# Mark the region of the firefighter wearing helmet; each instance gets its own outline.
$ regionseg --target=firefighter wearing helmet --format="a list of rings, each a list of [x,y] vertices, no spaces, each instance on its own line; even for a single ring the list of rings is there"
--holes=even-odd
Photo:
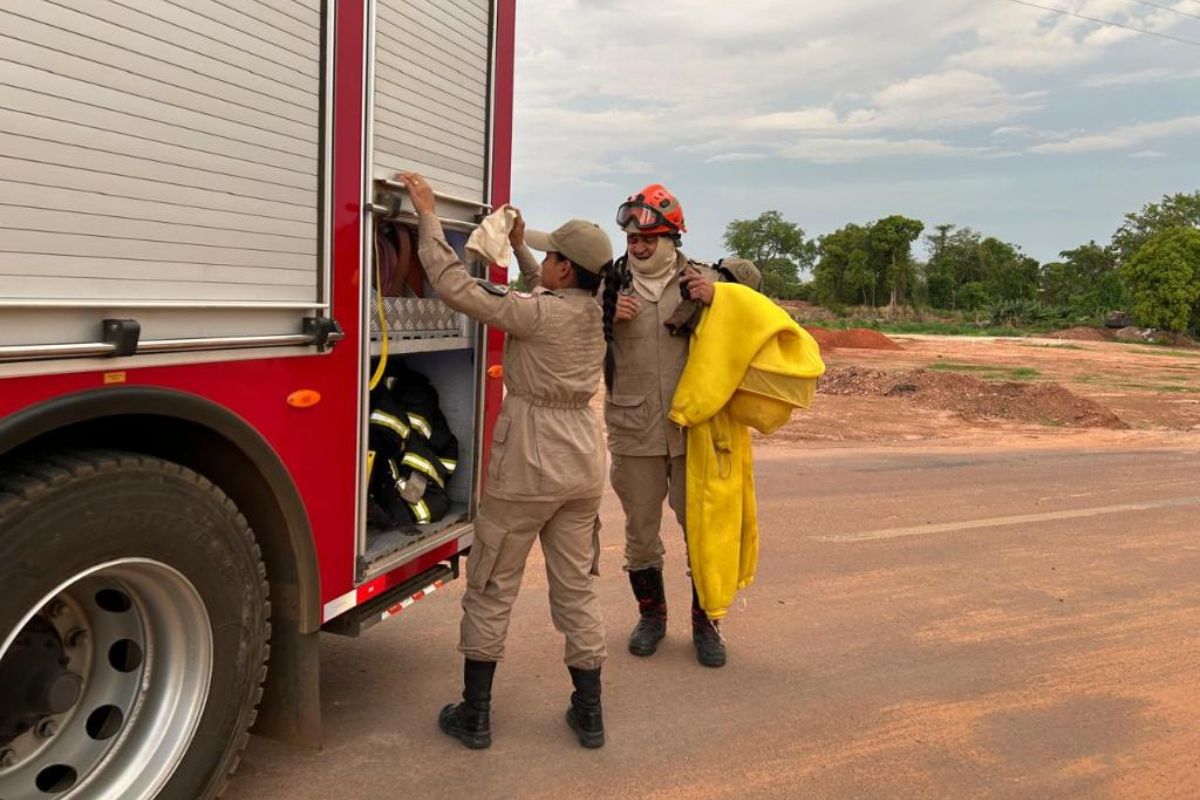
[[[681,527],[685,524],[686,459],[684,430],[667,419],[670,405],[688,356],[689,336],[673,335],[668,325],[682,302],[689,300],[710,304],[717,275],[711,268],[688,259],[679,249],[686,224],[679,200],[664,186],[655,183],[630,196],[618,209],[617,223],[626,235],[627,251],[617,262],[603,292],[604,327],[607,344],[605,378],[607,390],[605,412],[611,461],[611,482],[625,512],[625,566],[639,609],[639,620],[628,641],[629,652],[639,656],[652,656],[666,631],[667,607],[663,581],[664,549],[660,531],[663,499],[667,500]],[[721,667],[726,661],[726,647],[716,623],[707,619],[692,585],[692,630],[698,661],[705,666]]]

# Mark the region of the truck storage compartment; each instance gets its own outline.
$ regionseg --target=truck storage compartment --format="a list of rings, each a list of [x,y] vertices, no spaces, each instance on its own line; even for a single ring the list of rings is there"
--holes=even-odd
[[[440,519],[430,523],[389,527],[368,523],[365,550],[363,558],[365,568],[370,572],[377,563],[403,560],[457,535],[455,528],[460,528],[471,518],[477,417],[479,413],[476,378],[477,367],[473,349],[408,354],[403,357],[408,368],[425,376],[437,391],[441,411],[459,444],[457,463],[445,486],[450,503],[448,512]]]
[[[370,377],[380,358],[402,359],[409,368],[426,376],[438,393],[442,411],[458,442],[459,464],[444,488],[450,500],[450,511],[439,521],[417,525],[364,524],[360,538],[360,579],[370,579],[461,536],[470,536],[482,425],[483,333],[478,324],[447,307],[426,282],[416,256],[417,219],[404,186],[394,180],[397,172],[411,170],[423,173],[434,187],[437,209],[446,237],[467,264],[464,244],[489,207],[489,120],[492,71],[492,9],[490,0],[375,0],[370,6],[370,46],[373,57],[368,60],[367,153],[364,195],[369,204],[364,244],[371,280],[364,280],[365,372]],[[363,437],[368,440],[368,414],[364,414]],[[476,275],[485,274],[482,267],[469,265]]]
[[[87,3],[23,0],[0,9],[0,64],[6,100],[0,107],[0,307],[0,347],[96,342],[102,317],[138,319],[142,341],[300,333],[302,317],[325,307],[323,214],[325,145],[322,95],[327,86],[321,0],[257,0],[247,13],[222,0],[143,4],[98,0]]]
[[[490,0],[376,0],[374,35],[373,173],[375,178],[390,178],[399,170],[415,170],[428,177],[433,185],[446,193],[483,201],[486,190],[491,34]]]
[[[481,364],[478,354],[482,339],[478,324],[441,302],[425,277],[416,255],[415,220],[402,215],[391,219],[376,215],[374,225],[378,239],[372,253],[372,285],[369,290],[369,375],[375,375],[386,346],[386,371],[390,374],[409,372],[423,376],[437,393],[438,407],[458,444],[456,464],[444,487],[451,505],[444,516],[428,523],[387,524],[368,512],[360,564],[364,577],[381,572],[469,531],[476,469],[475,456],[482,410],[480,403]],[[465,246],[470,223],[462,223],[462,230],[445,230],[447,239],[467,264]],[[412,237],[393,252],[379,244],[391,237]],[[368,511],[379,498],[368,495]],[[402,293],[404,297],[388,296],[383,293]]]
[[[470,348],[476,324],[464,315],[451,309],[436,296],[425,280],[417,256],[415,217],[401,216],[393,220],[381,218],[376,221],[376,237],[374,258],[382,263],[373,271],[368,317],[373,356],[381,355],[384,336],[389,340],[389,352],[405,353]],[[461,230],[445,230],[447,240],[465,261],[467,234]],[[390,241],[403,241],[402,245],[392,252]]]

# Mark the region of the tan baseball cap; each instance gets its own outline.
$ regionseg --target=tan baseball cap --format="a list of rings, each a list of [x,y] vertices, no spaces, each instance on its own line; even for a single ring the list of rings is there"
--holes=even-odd
[[[761,292],[762,277],[761,272],[753,262],[747,259],[729,257],[721,260],[718,265],[719,269],[727,271],[738,283]]]
[[[613,258],[612,244],[607,234],[596,224],[584,220],[572,219],[550,233],[527,230],[525,234],[526,243],[532,248],[540,251],[559,253],[590,272],[598,274]]]

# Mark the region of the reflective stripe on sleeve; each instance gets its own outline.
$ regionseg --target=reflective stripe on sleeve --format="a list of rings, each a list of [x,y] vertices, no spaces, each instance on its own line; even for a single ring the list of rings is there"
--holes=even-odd
[[[370,422],[373,424],[378,424],[394,431],[404,439],[407,439],[411,432],[409,427],[406,423],[395,416],[379,410],[376,410],[370,413]]]

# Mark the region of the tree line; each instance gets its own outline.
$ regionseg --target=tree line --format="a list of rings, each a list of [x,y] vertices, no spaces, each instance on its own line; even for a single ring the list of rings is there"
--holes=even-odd
[[[1094,321],[1115,310],[1127,311],[1139,325],[1172,331],[1200,329],[1200,191],[1170,195],[1128,214],[1106,245],[1094,241],[1060,252],[1058,260],[1042,263],[1023,252],[1020,246],[966,227],[940,223],[929,230],[924,222],[897,214],[864,224],[850,224],[812,240],[800,226],[772,209],[753,219],[730,221],[723,236],[726,248],[735,255],[755,261],[764,275],[763,291],[776,298],[808,300],[838,312],[854,306],[926,309],[991,315],[993,322]],[[914,248],[923,237],[927,259],[916,258]]]

